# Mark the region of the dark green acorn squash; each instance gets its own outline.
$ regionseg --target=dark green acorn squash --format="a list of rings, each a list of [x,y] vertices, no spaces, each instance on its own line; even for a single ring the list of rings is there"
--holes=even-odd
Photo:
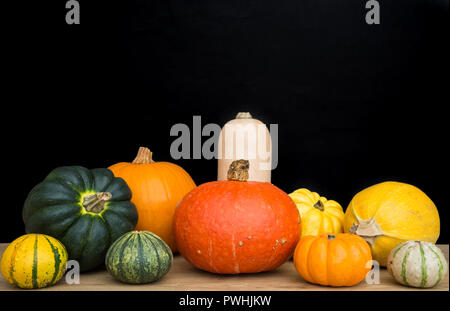
[[[135,228],[138,216],[134,204],[130,202],[131,192],[125,181],[121,178],[116,178],[110,170],[103,168],[89,170],[79,166],[67,166],[54,169],[43,181],[32,189],[25,202],[23,210],[23,219],[27,233],[40,233],[52,236],[60,240],[67,247],[69,258],[79,262],[81,271],[85,271],[95,268],[104,262],[106,252],[111,244],[119,237]]]

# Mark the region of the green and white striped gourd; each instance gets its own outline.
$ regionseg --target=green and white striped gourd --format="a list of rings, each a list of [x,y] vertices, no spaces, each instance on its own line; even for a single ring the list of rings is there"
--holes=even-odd
[[[448,271],[448,265],[444,255],[440,249],[434,244],[430,242],[414,241],[407,241],[396,246],[390,253],[387,264],[388,270],[397,282],[407,286],[423,288],[435,287],[446,275]]]
[[[153,282],[158,280],[166,274],[170,270],[173,259],[173,255],[167,244],[159,236],[147,231],[132,231],[121,236],[112,244],[107,253],[105,261],[106,267],[113,277],[122,282],[133,284],[141,284]]]

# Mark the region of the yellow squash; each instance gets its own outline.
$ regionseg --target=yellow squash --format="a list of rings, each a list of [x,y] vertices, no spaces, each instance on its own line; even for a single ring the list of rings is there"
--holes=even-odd
[[[345,232],[355,233],[363,237],[371,246],[373,259],[378,261],[381,266],[386,266],[389,253],[397,244],[410,240],[431,242],[436,243],[440,233],[440,220],[436,206],[426,194],[416,187],[408,184],[397,182],[384,182],[365,189],[354,196],[346,211],[344,221],[344,228]]]
[[[302,232],[301,237],[309,235],[318,236],[325,233],[334,234],[343,233],[343,223],[344,213],[340,204],[333,200],[328,200],[324,197],[321,197],[318,193],[309,191],[309,190],[303,188],[295,191],[288,195],[293,199],[301,216],[302,226]]]
[[[16,239],[6,248],[2,255],[1,262],[1,271],[6,280],[11,284],[23,288],[31,289],[36,288],[40,288],[52,285],[58,282],[64,274],[68,256],[66,249],[58,240],[49,236],[41,234],[27,234]]]

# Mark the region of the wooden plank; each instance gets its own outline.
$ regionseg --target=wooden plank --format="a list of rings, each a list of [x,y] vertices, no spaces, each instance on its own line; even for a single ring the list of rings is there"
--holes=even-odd
[[[340,291],[344,290],[359,291],[399,291],[418,290],[449,291],[449,274],[445,277],[439,285],[431,289],[417,289],[403,286],[395,282],[385,268],[380,271],[380,284],[369,285],[364,281],[353,287],[338,288],[324,287],[308,283],[299,276],[295,270],[292,261],[287,262],[274,271],[256,274],[240,275],[217,275],[201,271],[191,266],[181,255],[174,257],[174,261],[171,271],[158,282],[142,285],[129,285],[118,282],[105,270],[94,271],[81,274],[79,285],[70,285],[66,283],[64,277],[57,285],[39,290],[65,291],[227,291],[231,290],[242,291]],[[0,291],[20,290],[11,285],[0,275]],[[449,256],[449,245],[438,245],[443,250],[448,262]],[[8,244],[0,244],[0,254],[1,254]]]

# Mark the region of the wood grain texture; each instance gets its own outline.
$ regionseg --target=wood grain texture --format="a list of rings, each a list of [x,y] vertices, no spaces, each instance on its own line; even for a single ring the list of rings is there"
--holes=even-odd
[[[301,278],[296,272],[292,261],[287,262],[274,271],[262,273],[245,275],[217,275],[201,271],[193,267],[178,254],[174,259],[173,265],[168,274],[156,283],[141,285],[129,285],[118,282],[107,272],[103,268],[97,271],[80,274],[80,285],[67,285],[64,277],[57,285],[39,290],[64,291],[231,291],[356,291],[405,291],[414,290],[449,291],[449,277],[448,273],[439,285],[431,289],[417,289],[403,286],[395,282],[386,269],[381,269],[379,285],[369,285],[364,281],[357,285],[352,287],[340,288],[324,287],[308,283]],[[0,274],[0,291],[22,290],[11,286]],[[449,245],[439,245],[449,261]],[[0,244],[0,255],[6,247],[8,244]]]

